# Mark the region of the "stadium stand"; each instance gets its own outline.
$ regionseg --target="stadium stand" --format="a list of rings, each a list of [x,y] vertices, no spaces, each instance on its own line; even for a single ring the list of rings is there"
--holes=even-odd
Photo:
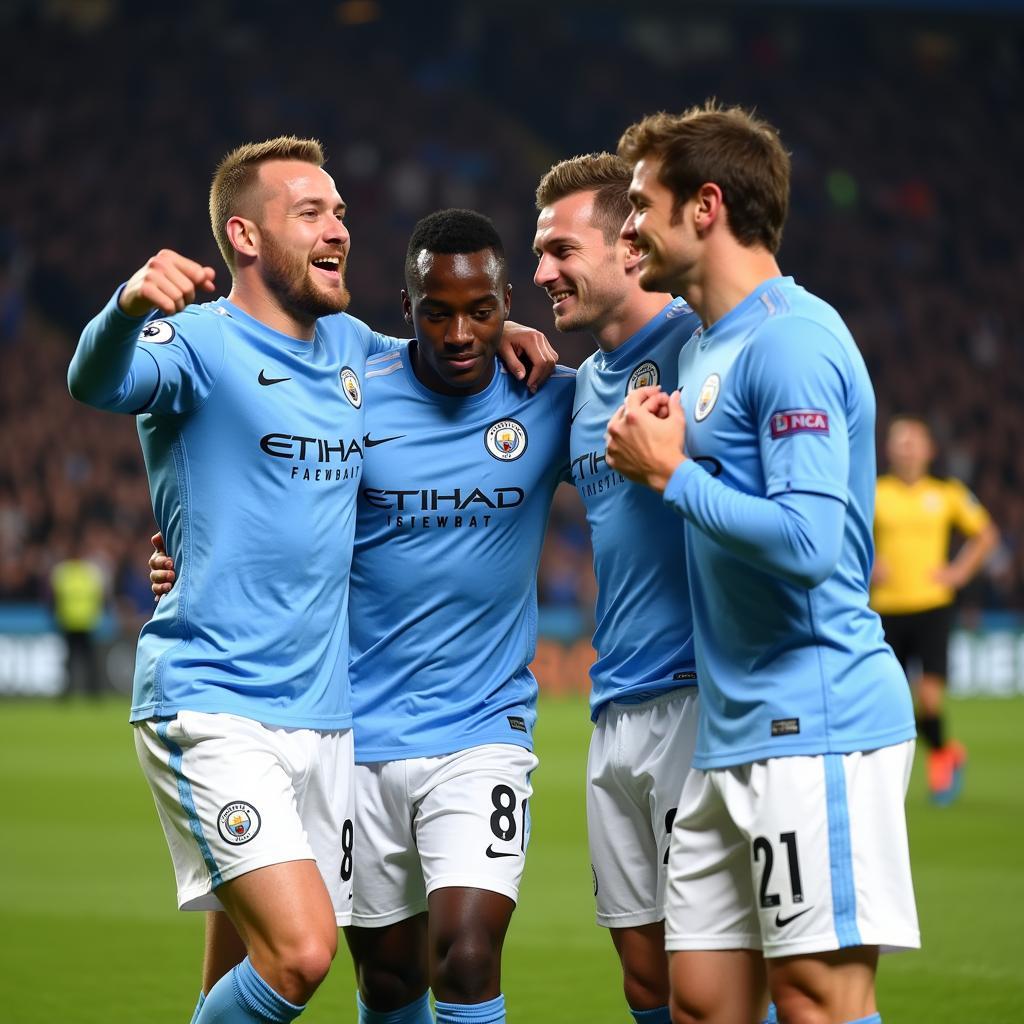
[[[247,5],[244,20],[230,1],[125,15],[130,5],[48,3],[5,6],[0,52],[7,66],[60,65],[61,75],[16,76],[8,83],[0,175],[0,602],[46,603],[49,572],[80,536],[107,570],[119,621],[132,630],[151,605],[143,570],[152,520],[132,425],[79,408],[67,397],[64,376],[73,339],[113,286],[164,244],[221,267],[194,198],[202,194],[208,167],[237,142],[288,132],[322,137],[350,215],[352,312],[383,331],[400,333],[401,260],[409,229],[422,214],[444,204],[475,207],[493,216],[508,244],[516,319],[548,329],[547,299],[532,284],[533,188],[554,159],[614,146],[622,127],[655,108],[680,109],[709,95],[755,106],[780,127],[793,156],[797,200],[781,255],[787,271],[842,311],[865,354],[878,391],[880,427],[894,411],[911,410],[932,421],[950,472],[971,484],[1003,530],[1002,549],[965,603],[971,608],[1024,610],[1024,294],[1017,220],[1008,213],[1024,151],[1020,22],[979,14],[828,12],[726,9],[694,26],[669,5],[645,13],[569,4],[547,11],[542,30],[506,5],[363,5],[363,24],[350,4],[308,3],[302,33],[279,39],[276,8]],[[594,594],[582,511],[568,492],[556,504],[541,576],[541,599],[585,631]],[[576,365],[591,349],[586,337],[555,338],[564,360]]]

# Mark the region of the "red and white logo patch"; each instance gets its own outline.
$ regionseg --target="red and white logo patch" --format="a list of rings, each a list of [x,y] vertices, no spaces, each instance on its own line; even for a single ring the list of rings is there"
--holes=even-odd
[[[824,410],[800,409],[779,411],[772,414],[770,424],[771,435],[772,439],[777,439],[803,432],[829,434],[829,424],[828,415]]]

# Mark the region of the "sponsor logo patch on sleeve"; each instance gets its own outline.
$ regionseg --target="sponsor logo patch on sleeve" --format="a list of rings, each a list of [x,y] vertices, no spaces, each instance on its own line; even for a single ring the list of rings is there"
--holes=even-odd
[[[153,344],[167,344],[175,338],[175,327],[166,320],[152,320],[145,325],[138,336],[138,341]]]
[[[771,438],[777,439],[803,432],[829,434],[829,420],[828,415],[824,410],[804,409],[778,411],[772,414],[770,422]]]

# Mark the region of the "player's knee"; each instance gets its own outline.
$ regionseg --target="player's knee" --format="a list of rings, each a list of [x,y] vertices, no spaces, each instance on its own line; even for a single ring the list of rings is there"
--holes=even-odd
[[[486,934],[472,933],[458,936],[443,949],[439,951],[432,986],[436,994],[444,992],[443,1001],[456,1002],[478,1002],[489,998],[498,985],[500,977],[500,951],[496,944]]]
[[[623,963],[623,988],[627,1004],[634,1009],[653,1009],[667,1004],[669,996],[667,969],[665,964],[653,963]]]
[[[704,1024],[709,1018],[709,1014],[695,1005],[681,998],[674,992],[669,1003],[672,1024]]]
[[[366,1005],[374,1009],[403,1007],[419,999],[429,987],[424,966],[411,961],[401,965],[392,964],[386,965],[361,962],[357,968],[361,995]]]
[[[805,990],[796,986],[777,983],[773,985],[772,997],[779,1020],[785,1024],[828,1024],[832,1018],[820,1001]]]
[[[287,990],[279,993],[291,1002],[305,1003],[326,977],[337,949],[337,934],[333,936],[308,936],[281,953],[280,974],[283,985]]]
[[[679,985],[674,978],[669,1001],[670,1017],[673,1024],[705,1024],[709,1021],[728,1020],[742,1021],[748,1018],[742,1000],[736,1000],[734,990],[727,991],[716,985],[693,984],[692,980],[684,986]],[[751,1010],[749,1019],[754,1019],[754,1014]]]

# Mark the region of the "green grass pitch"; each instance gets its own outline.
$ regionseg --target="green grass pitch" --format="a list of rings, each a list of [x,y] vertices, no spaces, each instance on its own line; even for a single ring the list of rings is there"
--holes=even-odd
[[[202,917],[174,910],[171,871],[154,810],[136,764],[123,699],[98,704],[0,703],[0,1019],[7,1024],[187,1024],[197,992]],[[1024,906],[1024,699],[959,701],[950,708],[954,730],[969,746],[971,758],[964,796],[953,808],[933,809],[923,796],[919,762],[909,797],[912,852],[925,949],[883,959],[879,989],[885,1024],[1008,1024],[1024,1020],[1024,969],[1019,936]],[[521,902],[506,943],[504,985],[511,1024],[625,1024],[630,1019],[620,994],[617,962],[606,934],[593,924],[591,878],[584,839],[583,784],[589,721],[582,701],[543,700],[537,737],[541,766],[535,777],[533,836]],[[340,951],[334,971],[302,1019],[310,1024],[355,1021],[353,984],[346,952]]]

